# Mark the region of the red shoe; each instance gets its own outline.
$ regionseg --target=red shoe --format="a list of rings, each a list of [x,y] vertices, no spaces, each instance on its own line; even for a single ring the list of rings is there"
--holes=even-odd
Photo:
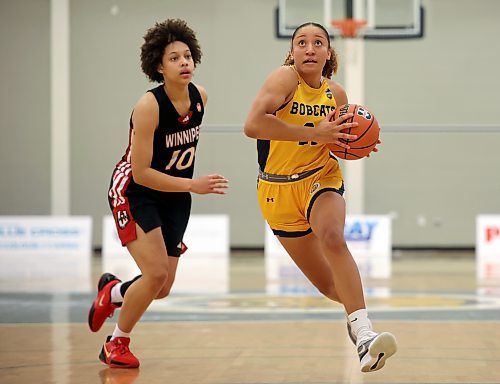
[[[118,337],[112,340],[111,341],[111,336],[108,336],[102,348],[100,353],[99,358],[102,362],[108,365],[112,368],[136,368],[140,365],[139,361],[132,353],[129,348],[130,338],[126,337]]]
[[[113,316],[115,309],[121,306],[120,304],[115,304],[111,303],[111,288],[122,281],[117,278],[117,277],[109,273],[104,273],[101,277],[98,283],[98,293],[90,309],[88,316],[88,324],[91,331],[96,333],[101,328],[106,319]]]

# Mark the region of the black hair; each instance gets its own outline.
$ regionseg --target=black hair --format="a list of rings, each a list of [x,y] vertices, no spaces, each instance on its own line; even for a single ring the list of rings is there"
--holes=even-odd
[[[151,81],[160,83],[164,81],[163,75],[158,72],[158,66],[161,64],[166,46],[175,41],[180,41],[184,43],[189,47],[195,66],[201,62],[202,53],[195,32],[188,26],[184,20],[176,19],[168,19],[160,23],[156,23],[154,27],[148,29],[144,37],[144,42],[141,48],[141,68],[146,75]]]
[[[292,44],[295,37],[298,31],[304,27],[308,26],[312,26],[320,28],[323,31],[328,42],[328,48],[331,52],[330,59],[327,60],[323,68],[322,75],[327,78],[331,78],[333,74],[337,73],[338,65],[338,60],[336,52],[330,43],[330,36],[328,32],[324,26],[318,23],[312,22],[307,22],[297,27],[294,32],[291,39]],[[292,53],[292,47],[291,47],[285,59],[284,65],[293,65],[294,61]]]

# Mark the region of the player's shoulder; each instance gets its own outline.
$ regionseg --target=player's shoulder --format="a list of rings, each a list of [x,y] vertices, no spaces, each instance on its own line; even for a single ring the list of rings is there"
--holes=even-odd
[[[196,88],[200,94],[201,97],[204,105],[206,105],[206,103],[208,99],[208,94],[204,86],[201,85],[196,83],[192,83]]]
[[[272,71],[269,77],[278,79],[286,83],[297,84],[298,79],[298,75],[295,69],[290,65],[283,65],[279,67]]]
[[[330,79],[326,79],[327,82],[329,86],[331,91],[333,92],[335,89],[345,93],[345,90],[343,86],[339,83],[334,80]]]
[[[206,94],[207,94],[207,92],[204,86],[201,85],[197,83],[192,83],[200,93],[201,95]]]
[[[137,113],[149,113],[153,112],[158,111],[159,107],[158,102],[154,94],[153,93],[148,91],[139,98],[134,107],[134,112]]]
[[[279,91],[277,92],[281,93],[288,95],[292,94],[297,87],[298,83],[298,76],[296,70],[291,66],[284,65],[277,68],[270,73],[265,83],[265,88],[274,90],[274,92]]]
[[[343,86],[339,83],[331,79],[326,79],[328,83],[330,89],[333,94],[334,97],[338,104],[341,105],[347,103],[347,95],[345,90]]]

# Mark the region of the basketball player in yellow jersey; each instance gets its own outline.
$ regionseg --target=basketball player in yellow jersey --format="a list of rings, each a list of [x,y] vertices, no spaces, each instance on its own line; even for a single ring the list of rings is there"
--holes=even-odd
[[[265,82],[254,101],[245,124],[245,135],[258,139],[258,155],[259,167],[258,196],[262,213],[272,230],[294,261],[311,282],[327,297],[342,304],[346,310],[348,334],[357,348],[362,372],[376,371],[384,366],[387,358],[393,355],[397,348],[395,337],[389,332],[379,333],[374,332],[367,313],[359,271],[346,245],[344,231],[346,209],[343,196],[344,186],[341,171],[337,161],[329,152],[324,144],[333,142],[346,147],[340,140],[356,138],[340,131],[353,126],[357,123],[345,123],[352,113],[331,122],[335,107],[348,102],[345,90],[330,78],[337,69],[336,53],[330,45],[328,33],[324,27],[315,23],[307,23],[298,27],[293,34],[291,50],[283,66],[272,72]]]

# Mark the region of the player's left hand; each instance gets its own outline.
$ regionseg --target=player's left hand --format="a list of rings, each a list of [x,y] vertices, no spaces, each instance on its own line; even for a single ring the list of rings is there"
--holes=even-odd
[[[225,194],[225,191],[228,187],[228,180],[224,176],[216,174],[212,174],[192,179],[191,192],[199,194]]]

